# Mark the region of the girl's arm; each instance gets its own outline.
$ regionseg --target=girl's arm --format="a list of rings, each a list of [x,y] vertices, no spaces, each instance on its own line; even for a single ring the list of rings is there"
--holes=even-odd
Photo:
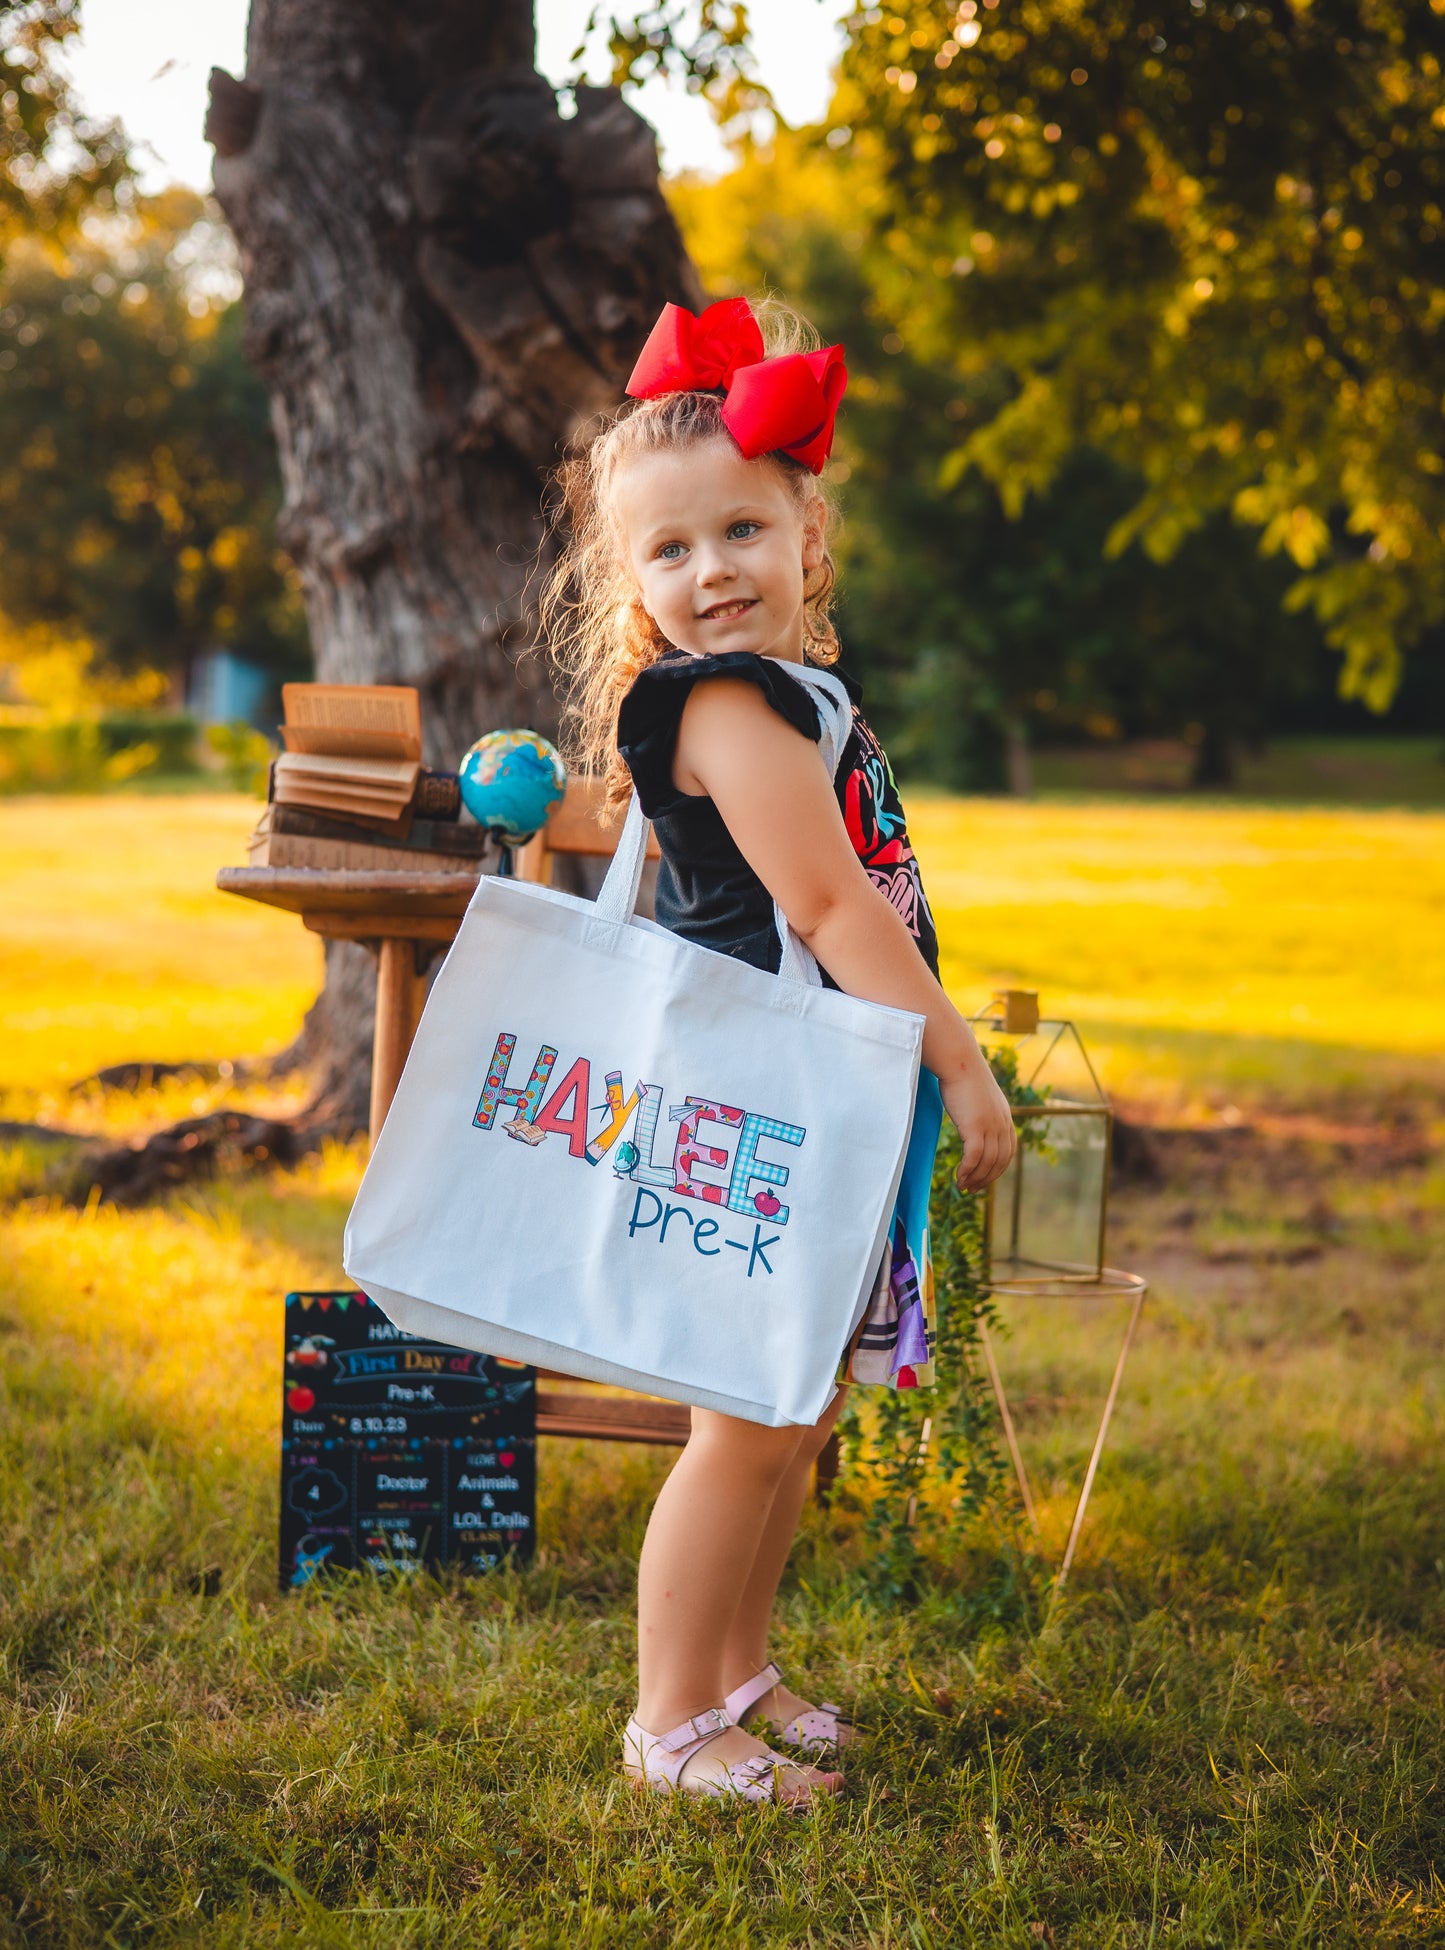
[[[939,1080],[945,1106],[964,1140],[958,1181],[964,1189],[979,1190],[1002,1174],[1014,1152],[1015,1136],[1011,1112],[965,1020],[958,1013],[927,966],[901,917],[869,878],[853,849],[819,747],[777,715],[753,684],[721,676],[695,686],[683,711],[673,769],[674,783],[681,792],[711,796],[743,856],[822,966],[845,992],[924,1017],[923,1061]]]

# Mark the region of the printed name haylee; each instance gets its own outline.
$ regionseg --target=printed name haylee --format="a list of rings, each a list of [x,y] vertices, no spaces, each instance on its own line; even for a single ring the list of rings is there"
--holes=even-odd
[[[654,1231],[660,1245],[674,1220],[685,1220],[694,1250],[704,1257],[719,1256],[726,1246],[746,1255],[746,1274],[773,1270],[766,1254],[782,1234],[765,1235],[763,1225],[786,1227],[791,1213],[775,1192],[789,1183],[789,1167],[762,1156],[758,1147],[765,1141],[800,1147],[806,1128],[696,1095],[669,1106],[668,1120],[677,1125],[670,1161],[658,1162],[655,1155],[664,1086],[640,1081],[624,1099],[622,1071],[606,1071],[603,1104],[591,1106],[591,1061],[580,1056],[550,1091],[559,1049],[543,1044],[524,1086],[507,1082],[518,1037],[503,1031],[498,1037],[472,1124],[491,1131],[503,1106],[514,1114],[499,1127],[512,1139],[534,1148],[553,1134],[567,1138],[568,1154],[594,1167],[610,1154],[614,1176],[635,1186],[627,1237]],[[752,1219],[752,1238],[727,1236],[715,1220],[698,1217],[658,1195],[663,1191]],[[736,1133],[732,1150],[705,1142],[699,1129],[708,1123]],[[593,1112],[602,1119],[600,1128],[588,1135]],[[708,1179],[705,1171],[726,1172],[726,1178]]]

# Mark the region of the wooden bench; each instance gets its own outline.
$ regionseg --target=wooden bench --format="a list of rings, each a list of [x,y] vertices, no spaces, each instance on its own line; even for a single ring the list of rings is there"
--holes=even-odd
[[[460,862],[457,871],[366,870],[283,868],[225,868],[216,876],[219,889],[298,913],[307,928],[327,938],[355,940],[375,952],[378,964],[369,1131],[374,1142],[392,1101],[424,1003],[428,964],[453,940],[478,878],[471,862]],[[538,1370],[537,1423],[539,1434],[676,1446],[687,1441],[691,1412],[684,1406],[644,1396],[598,1390],[547,1370]],[[513,855],[517,878],[549,884],[555,857],[611,858],[621,822],[604,816],[600,784],[573,780],[543,831]],[[838,1471],[838,1441],[834,1434],[817,1461],[816,1492],[825,1500]],[[648,858],[658,858],[656,841],[649,837]]]

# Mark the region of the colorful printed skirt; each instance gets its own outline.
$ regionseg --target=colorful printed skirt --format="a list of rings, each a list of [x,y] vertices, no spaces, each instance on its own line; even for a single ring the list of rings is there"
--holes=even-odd
[[[933,1168],[942,1122],[942,1101],[937,1079],[926,1069],[920,1071],[913,1121],[889,1239],[881,1259],[872,1297],[839,1372],[839,1382],[900,1388],[933,1386],[936,1314],[929,1240],[929,1207]]]

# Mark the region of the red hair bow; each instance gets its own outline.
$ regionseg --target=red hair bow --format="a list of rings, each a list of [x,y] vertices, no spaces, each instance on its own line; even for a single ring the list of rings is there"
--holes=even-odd
[[[646,399],[683,391],[723,391],[722,421],[747,459],[779,451],[819,475],[831,451],[836,411],[848,381],[842,346],[834,345],[813,353],[765,357],[761,332],[745,297],[716,302],[697,316],[674,304],[665,305],[643,348],[625,389],[630,397]]]

